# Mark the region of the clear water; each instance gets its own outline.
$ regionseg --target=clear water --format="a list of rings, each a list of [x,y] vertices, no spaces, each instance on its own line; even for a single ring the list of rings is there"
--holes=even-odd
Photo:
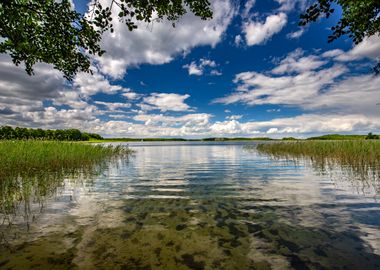
[[[0,269],[249,269],[380,269],[380,188],[378,175],[358,176],[351,170],[337,166],[318,168],[312,166],[308,161],[274,160],[244,147],[245,143],[132,143],[128,145],[137,152],[128,160],[113,160],[100,169],[98,174],[71,176],[54,183],[49,192],[35,184],[28,189],[30,195],[14,202],[14,210],[10,213],[0,213],[0,223]]]

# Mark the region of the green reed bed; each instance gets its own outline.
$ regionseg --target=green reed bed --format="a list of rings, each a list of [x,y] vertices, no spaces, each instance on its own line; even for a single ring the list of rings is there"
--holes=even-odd
[[[10,214],[17,210],[19,204],[22,202],[26,205],[31,201],[36,201],[41,202],[47,197],[51,196],[63,183],[63,179],[68,176],[77,179],[81,178],[92,173],[97,173],[104,162],[112,158],[117,157],[128,156],[132,150],[122,146],[110,146],[89,144],[74,142],[42,141],[0,141],[0,214]]]
[[[262,153],[271,155],[276,157],[304,157],[319,160],[323,160],[330,159],[338,162],[343,165],[358,166],[369,166],[373,168],[380,168],[380,141],[372,140],[349,140],[345,141],[307,141],[285,142],[266,144],[261,144],[257,146],[257,150]]]
[[[58,172],[64,170],[73,170],[92,165],[111,157],[130,154],[131,150],[122,146],[112,146],[96,145],[72,142],[44,141],[4,141],[0,143],[0,179],[21,175],[30,175],[41,172]]]

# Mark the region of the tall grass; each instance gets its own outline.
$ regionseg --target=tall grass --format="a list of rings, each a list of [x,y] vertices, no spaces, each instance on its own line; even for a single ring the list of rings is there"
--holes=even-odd
[[[351,140],[347,141],[308,141],[286,142],[267,144],[261,144],[257,146],[257,151],[274,156],[291,157],[289,156],[298,157],[307,157],[320,160],[329,159],[333,159],[343,165],[358,166],[370,166],[374,168],[380,168],[380,141],[362,140]]]
[[[293,162],[301,162],[311,167],[320,174],[329,176],[335,182],[344,187],[348,186],[353,190],[366,196],[377,196],[380,189],[380,141],[376,140],[348,140],[346,141],[308,141],[286,142],[258,145],[257,150],[261,153],[268,155],[276,159],[278,158]]]
[[[117,155],[124,155],[130,153],[130,149],[120,146],[110,146],[86,144],[82,143],[49,141],[4,141],[0,143],[0,180],[14,176],[32,175],[37,173],[56,172],[64,170],[73,170],[92,165],[107,158]]]
[[[16,215],[16,212],[23,204],[25,209],[30,209],[30,202],[42,202],[56,192],[57,188],[63,185],[63,178],[69,175],[74,175],[78,176],[95,172],[103,162],[113,157],[129,155],[132,152],[128,148],[120,146],[109,146],[69,142],[45,141],[0,141],[0,219],[2,215],[9,219],[9,215]],[[28,215],[27,210],[24,215]]]

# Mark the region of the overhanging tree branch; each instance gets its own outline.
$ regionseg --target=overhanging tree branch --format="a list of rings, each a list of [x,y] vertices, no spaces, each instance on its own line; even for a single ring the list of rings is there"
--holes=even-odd
[[[61,71],[68,80],[72,80],[78,72],[91,72],[90,68],[91,64],[90,59],[91,55],[101,56],[104,52],[99,45],[104,31],[113,31],[112,18],[118,17],[131,31],[137,27],[137,21],[151,22],[155,18],[162,20],[176,21],[189,10],[202,19],[208,19],[212,17],[212,13],[209,1],[205,0],[111,0],[105,8],[98,0],[93,1],[90,17],[75,11],[68,0],[57,1],[53,0],[0,0],[0,53],[8,53],[16,65],[24,63],[26,72],[32,76],[34,63],[43,62],[51,64],[57,69]],[[114,13],[118,12],[116,17]]]
[[[342,16],[336,25],[331,28],[332,34],[328,38],[329,43],[334,41],[342,36],[347,35],[352,39],[355,44],[358,44],[368,37],[380,34],[380,0],[367,0],[363,1],[355,0],[318,0],[306,10],[305,14],[301,14],[299,25],[304,26],[309,23],[314,22],[323,17],[328,18],[335,12],[334,5],[342,6]],[[374,72],[379,75],[380,71],[380,58],[379,61],[373,68]]]

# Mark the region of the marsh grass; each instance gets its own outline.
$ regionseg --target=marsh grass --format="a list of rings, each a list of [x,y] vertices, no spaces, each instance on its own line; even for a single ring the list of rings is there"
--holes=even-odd
[[[308,141],[286,142],[266,144],[261,144],[257,146],[257,150],[262,153],[280,157],[305,157],[317,160],[333,159],[341,164],[356,167],[365,167],[380,168],[380,141],[362,140],[349,140],[345,141]]]
[[[127,156],[133,151],[123,146],[110,146],[68,142],[46,141],[2,141],[0,144],[0,217],[2,216],[4,220],[0,224],[1,225],[6,218],[9,222],[12,215],[16,216],[21,207],[27,217],[32,203],[42,203],[56,192],[58,188],[64,185],[64,178],[84,179],[90,175],[98,173],[101,169],[107,160],[120,157]]]
[[[91,145],[82,143],[49,141],[4,141],[0,143],[0,179],[3,179],[16,176],[29,176],[44,172],[58,172],[64,170],[75,170],[81,168],[90,166],[98,162],[111,157],[129,154],[132,151],[127,148],[120,146]]]
[[[327,175],[338,182],[344,182],[349,183],[351,187],[361,191],[361,193],[370,194],[377,196],[380,186],[380,141],[362,140],[348,140],[344,141],[307,141],[285,142],[266,144],[261,144],[257,146],[258,152],[269,156],[275,159],[283,159],[297,163],[301,162],[311,167],[320,174]]]

